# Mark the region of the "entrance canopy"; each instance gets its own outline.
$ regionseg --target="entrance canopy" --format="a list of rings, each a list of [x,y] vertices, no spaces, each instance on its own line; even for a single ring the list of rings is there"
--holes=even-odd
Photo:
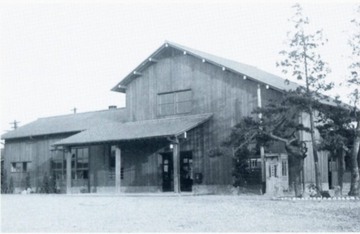
[[[65,146],[107,142],[114,141],[132,140],[157,137],[176,136],[183,134],[183,133],[192,129],[209,120],[212,114],[201,114],[197,115],[191,115],[149,120],[131,122],[121,123],[113,123],[101,124],[79,133],[64,139],[54,144],[56,146]]]

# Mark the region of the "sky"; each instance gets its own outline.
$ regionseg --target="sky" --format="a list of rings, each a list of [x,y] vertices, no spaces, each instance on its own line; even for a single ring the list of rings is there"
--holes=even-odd
[[[0,106],[0,135],[12,129],[10,122],[16,121],[22,126],[39,118],[72,113],[72,109],[76,107],[78,113],[82,112],[106,109],[111,105],[125,107],[125,94],[109,91],[114,86],[167,40],[195,49],[254,66],[274,74],[293,80],[293,78],[284,76],[275,64],[280,59],[279,52],[285,48],[286,33],[291,27],[287,20],[294,12],[291,7],[296,1],[202,1],[198,0],[185,1],[61,1],[32,1],[0,1]],[[324,35],[330,40],[320,51],[324,60],[329,63],[332,71],[327,78],[339,84],[344,81],[349,63],[350,50],[347,44],[347,38],[351,31],[349,22],[354,17],[356,8],[360,3],[355,1],[297,1],[301,4],[313,27],[324,30]],[[337,87],[330,95],[340,95],[345,101],[350,89],[346,87]]]

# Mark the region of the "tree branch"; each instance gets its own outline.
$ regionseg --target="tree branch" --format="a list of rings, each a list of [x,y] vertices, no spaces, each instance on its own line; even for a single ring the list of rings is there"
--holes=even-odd
[[[286,139],[275,135],[273,133],[269,133],[268,136],[275,140],[276,140],[286,143],[284,144],[289,144],[289,140]]]
[[[252,140],[254,139],[257,134],[256,132],[254,133],[245,141],[239,146],[234,149],[234,154],[243,147],[247,144]]]

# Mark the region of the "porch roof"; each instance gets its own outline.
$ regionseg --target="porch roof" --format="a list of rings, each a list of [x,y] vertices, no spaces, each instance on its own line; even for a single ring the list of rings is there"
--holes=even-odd
[[[177,117],[157,119],[122,123],[110,123],[96,126],[82,132],[59,141],[54,144],[56,146],[77,145],[81,145],[93,143],[99,143],[117,141],[131,140],[148,138],[172,136],[177,136],[198,126],[211,118],[212,114],[199,114],[197,115],[189,115]]]

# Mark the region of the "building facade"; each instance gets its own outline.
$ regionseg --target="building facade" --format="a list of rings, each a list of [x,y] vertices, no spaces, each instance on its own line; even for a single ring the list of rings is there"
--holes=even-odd
[[[232,155],[216,155],[216,150],[229,135],[233,126],[246,116],[251,116],[254,109],[280,97],[283,90],[296,89],[298,85],[271,74],[250,66],[208,54],[170,42],[166,42],[147,58],[127,76],[114,87],[112,91],[126,93],[126,108],[118,108],[102,111],[43,118],[1,136],[5,141],[5,166],[14,180],[17,188],[24,189],[26,176],[30,176],[32,187],[39,188],[45,173],[56,180],[56,186],[59,191],[71,193],[84,192],[177,192],[210,193],[226,193],[231,191],[233,182],[232,173]],[[306,183],[314,182],[314,177],[311,173],[313,164],[311,150],[304,163],[308,169],[303,173]],[[322,180],[326,186],[328,180],[328,160],[325,154],[321,159]],[[286,152],[278,146],[278,154]]]

